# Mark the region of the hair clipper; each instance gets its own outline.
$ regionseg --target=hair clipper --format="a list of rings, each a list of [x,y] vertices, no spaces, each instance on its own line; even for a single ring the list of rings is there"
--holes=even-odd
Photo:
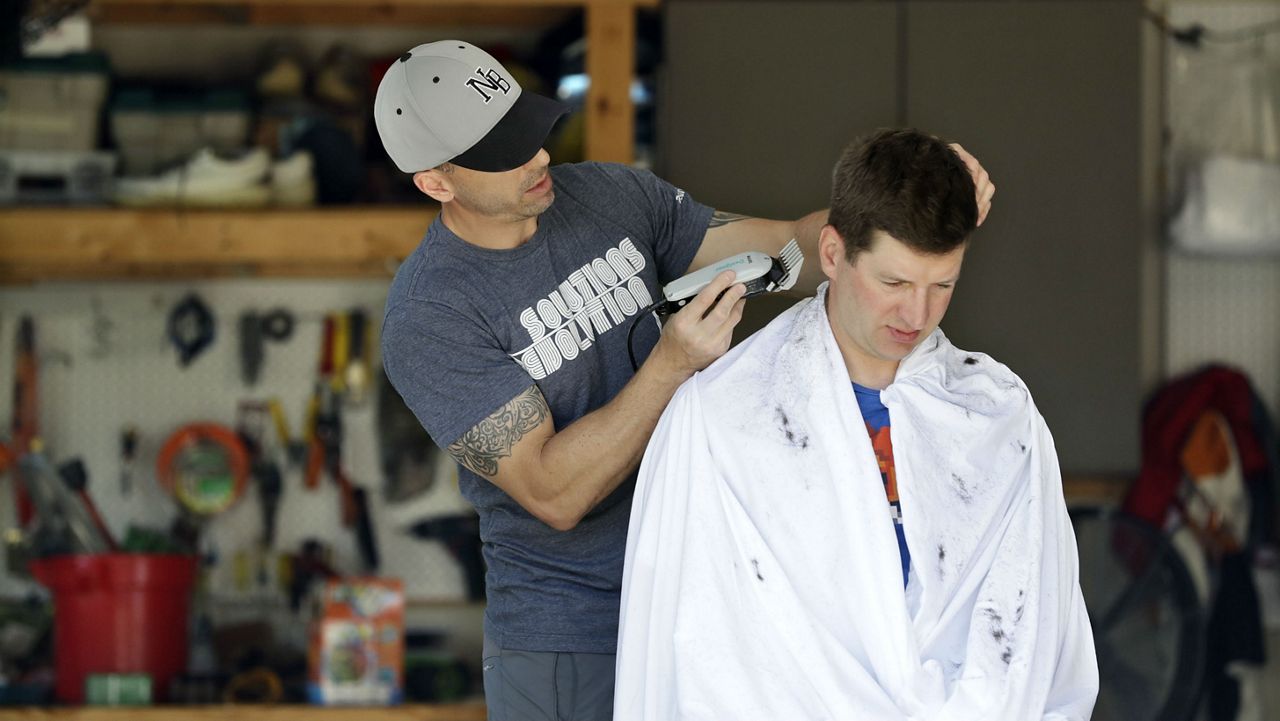
[[[793,239],[782,250],[778,259],[761,252],[750,251],[733,256],[668,283],[662,290],[664,298],[653,310],[662,318],[677,312],[724,270],[735,270],[736,276],[735,283],[743,283],[746,287],[745,297],[751,297],[765,293],[787,290],[794,286],[799,274],[804,258],[797,241]]]

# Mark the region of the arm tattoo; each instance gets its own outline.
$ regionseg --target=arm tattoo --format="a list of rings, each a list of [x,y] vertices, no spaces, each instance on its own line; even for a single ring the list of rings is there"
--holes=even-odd
[[[715,210],[709,224],[709,230],[740,221],[750,219],[750,216]]]
[[[512,449],[520,439],[550,416],[550,411],[538,387],[533,385],[476,425],[448,447],[447,451],[456,461],[478,474],[488,477],[496,476],[499,459],[511,455]]]

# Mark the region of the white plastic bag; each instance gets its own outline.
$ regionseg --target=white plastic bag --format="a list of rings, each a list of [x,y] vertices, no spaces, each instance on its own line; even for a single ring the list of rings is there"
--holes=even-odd
[[[1199,253],[1223,255],[1280,255],[1280,57],[1267,39],[1235,43],[1205,43],[1197,47],[1171,44],[1170,85],[1170,164],[1173,207],[1169,219],[1169,236],[1174,247]]]
[[[1185,168],[1184,204],[1171,221],[1170,234],[1175,247],[1194,252],[1227,255],[1280,255],[1280,163],[1226,156],[1210,156]]]

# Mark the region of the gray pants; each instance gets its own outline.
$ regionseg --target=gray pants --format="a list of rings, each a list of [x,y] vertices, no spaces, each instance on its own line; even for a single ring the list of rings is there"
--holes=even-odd
[[[535,652],[502,649],[485,637],[483,647],[483,683],[489,721],[611,721],[613,712],[615,654]]]

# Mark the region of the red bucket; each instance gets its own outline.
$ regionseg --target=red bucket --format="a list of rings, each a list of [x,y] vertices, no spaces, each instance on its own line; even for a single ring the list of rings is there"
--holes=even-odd
[[[85,677],[98,673],[147,673],[152,677],[153,697],[158,701],[165,701],[170,678],[186,670],[190,595],[196,577],[197,559],[193,556],[113,553],[51,557],[30,562],[31,575],[53,592],[55,645],[56,697],[62,703],[83,704]]]

